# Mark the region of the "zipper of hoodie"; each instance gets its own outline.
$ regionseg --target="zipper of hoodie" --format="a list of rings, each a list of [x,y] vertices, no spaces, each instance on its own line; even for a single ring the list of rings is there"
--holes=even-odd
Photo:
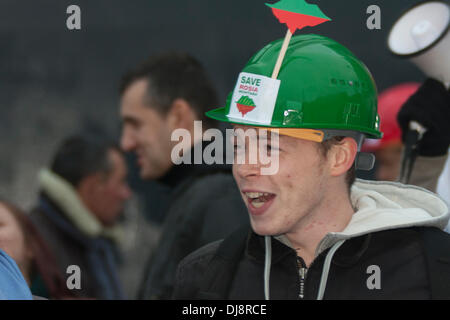
[[[301,257],[297,256],[297,265],[299,277],[300,290],[299,291],[299,299],[303,299],[304,297],[305,287],[305,283],[308,270],[308,269],[304,261]]]

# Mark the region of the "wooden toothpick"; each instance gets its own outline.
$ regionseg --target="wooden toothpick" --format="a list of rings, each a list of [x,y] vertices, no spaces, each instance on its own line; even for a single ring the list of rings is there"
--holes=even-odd
[[[284,59],[285,54],[289,45],[292,35],[291,31],[288,29],[286,34],[276,63],[272,74],[271,78],[276,79],[278,76],[282,63]]]

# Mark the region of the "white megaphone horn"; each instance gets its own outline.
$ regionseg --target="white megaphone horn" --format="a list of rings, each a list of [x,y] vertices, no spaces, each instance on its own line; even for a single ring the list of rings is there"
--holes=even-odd
[[[428,1],[416,4],[405,12],[395,23],[391,29],[388,38],[388,47],[392,53],[397,56],[407,58],[415,64],[428,76],[442,82],[449,89],[450,85],[450,8],[449,4],[443,1]]]

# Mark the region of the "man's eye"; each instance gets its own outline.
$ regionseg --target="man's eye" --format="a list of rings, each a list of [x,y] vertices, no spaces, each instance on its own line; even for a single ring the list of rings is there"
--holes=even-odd
[[[245,149],[244,146],[243,146],[239,144],[233,146],[234,148],[234,153],[235,157],[237,155],[242,155],[245,153]]]
[[[274,151],[280,151],[279,147],[270,145],[265,146],[267,147],[267,150]]]
[[[278,146],[268,145],[266,147],[266,154],[269,156],[274,156],[279,154],[280,152],[280,150]]]
[[[122,123],[122,127],[124,128],[126,127],[134,129],[139,129],[137,128],[141,127],[141,122],[133,118],[126,118]]]
[[[132,127],[135,129],[139,129],[141,127],[141,123],[136,121],[137,122],[133,122],[132,125]]]

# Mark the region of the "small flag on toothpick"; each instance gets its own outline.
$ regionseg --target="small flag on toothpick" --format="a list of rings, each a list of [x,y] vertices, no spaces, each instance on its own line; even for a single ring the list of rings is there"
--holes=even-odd
[[[304,0],[282,0],[274,4],[265,4],[271,8],[273,13],[280,23],[285,23],[288,28],[285,38],[272,75],[272,78],[277,78],[285,54],[291,38],[293,34],[297,29],[301,29],[308,26],[314,26],[332,20],[324,14],[317,5],[309,4]]]
[[[272,8],[273,13],[281,23],[285,23],[288,27],[292,34],[297,30],[295,29],[301,29],[307,26],[315,26],[324,22],[332,20],[324,14],[317,5],[307,3],[303,0],[282,0],[274,4],[265,4]]]

